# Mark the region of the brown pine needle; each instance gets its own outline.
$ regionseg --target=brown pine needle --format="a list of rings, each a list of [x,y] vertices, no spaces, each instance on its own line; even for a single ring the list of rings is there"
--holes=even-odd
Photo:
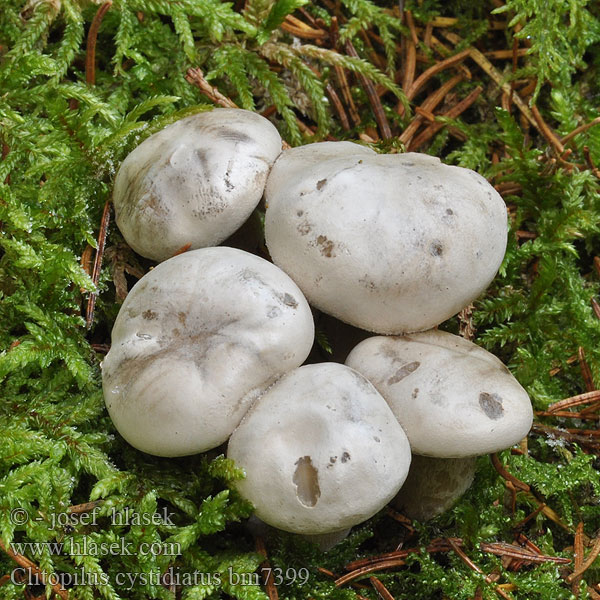
[[[505,556],[517,559],[524,562],[535,563],[553,562],[559,564],[567,564],[571,563],[571,559],[560,557],[549,556],[530,551],[518,546],[501,542],[495,543],[481,543],[480,547],[482,551],[499,556]]]
[[[338,578],[335,582],[336,587],[340,587],[360,577],[376,572],[388,569],[393,569],[405,565],[405,560],[400,558],[392,560],[383,561],[351,571],[351,572]]]
[[[471,46],[466,52],[470,52],[470,56],[505,93],[510,94],[511,90],[510,84],[504,80],[506,79],[479,50]],[[513,95],[512,100],[517,107],[525,117],[537,129],[538,125],[530,109],[516,91]],[[463,40],[454,33],[442,31],[442,35],[452,43],[457,44]]]
[[[372,82],[363,75],[359,73],[357,75],[369,99],[382,139],[388,139],[392,137],[391,130],[380,99],[376,92],[375,88]],[[350,56],[355,58],[359,58],[359,56],[351,41],[347,40],[345,44],[346,53]]]
[[[6,547],[0,539],[0,549],[4,551],[10,558],[20,566],[28,570],[39,578],[44,583],[46,579],[46,574],[34,563],[26,557],[20,554],[15,553],[10,547]],[[68,600],[69,595],[68,591],[58,584],[52,584],[51,586],[55,594],[59,596],[63,600]]]
[[[531,488],[529,485],[523,482],[508,472],[504,467],[500,461],[496,453],[490,455],[492,464],[496,470],[505,480],[509,481],[518,489],[524,491],[529,492]]]
[[[406,95],[409,100],[412,100],[423,86],[435,75],[449,67],[461,62],[470,55],[470,50],[465,50],[437,63],[428,69],[417,78],[409,90],[405,90]]]
[[[532,105],[531,110],[532,114],[537,124],[538,129],[549,143],[555,149],[559,156],[564,153],[565,149],[559,138],[544,120],[541,115],[536,105]]]
[[[555,413],[566,408],[570,408],[595,401],[600,400],[600,390],[595,390],[564,399],[548,406],[546,413]]]
[[[583,347],[579,347],[578,352],[580,367],[585,386],[588,392],[596,390],[591,370],[587,362],[585,354]]]
[[[110,218],[110,200],[107,199],[104,206],[98,238],[97,249],[91,276],[94,286],[98,285],[104,252]],[[89,330],[93,322],[95,305],[97,293],[92,291],[89,296],[86,311],[86,325]]]
[[[419,113],[419,109],[432,112],[444,98],[458,83],[464,79],[463,74],[458,74],[446,82],[437,90],[428,97],[421,105],[421,106],[415,109],[416,116],[406,128],[400,136],[399,139],[402,143],[407,144],[412,138],[423,122],[423,118]]]
[[[578,571],[582,567],[584,559],[584,554],[583,531],[584,524],[580,521],[576,529],[574,540],[574,571]],[[578,597],[579,597],[579,584],[581,576],[574,578],[571,584],[572,593]]]
[[[369,578],[369,579],[373,587],[381,598],[383,600],[394,600],[394,598],[390,592],[389,592],[385,586],[380,580],[373,576]]]
[[[600,117],[597,117],[591,121],[576,128],[572,131],[566,135],[561,138],[562,145],[566,145],[570,141],[576,136],[581,133],[598,124],[600,124]]]
[[[484,89],[481,87],[476,87],[471,93],[452,108],[441,116],[454,119],[472,105]],[[415,151],[418,149],[446,125],[444,123],[435,121],[437,122],[431,124],[415,139],[411,143],[409,147],[409,151]]]
[[[567,583],[571,583],[577,578],[581,576],[589,568],[600,554],[600,535],[594,541],[592,548],[589,554],[581,566],[577,569],[570,575],[566,579]]]
[[[90,85],[95,85],[95,56],[97,37],[103,18],[112,5],[112,0],[108,0],[99,7],[93,19],[88,32],[86,48],[85,74],[86,78],[86,83]]]
[[[268,558],[266,547],[264,541],[261,537],[255,537],[255,546],[257,554],[263,556],[265,560],[260,564],[259,570],[264,570],[268,573],[263,576],[265,588],[269,600],[279,600],[277,588],[274,582],[273,576]]]
[[[211,86],[205,78],[202,70],[198,68],[189,68],[185,77],[188,82],[189,83],[195,86],[205,95],[216,104],[226,108],[238,108],[238,106],[229,98],[225,96],[215,87]]]

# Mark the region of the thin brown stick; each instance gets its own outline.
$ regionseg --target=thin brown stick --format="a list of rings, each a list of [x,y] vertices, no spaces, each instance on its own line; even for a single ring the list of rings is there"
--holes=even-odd
[[[589,147],[587,145],[583,147],[583,151],[585,160],[588,167],[597,178],[600,178],[600,169],[594,164]]]
[[[564,146],[576,136],[581,133],[598,124],[600,124],[600,117],[596,117],[591,121],[576,128],[569,133],[562,137],[561,141]]]
[[[334,581],[336,587],[340,587],[354,580],[365,575],[383,570],[396,568],[405,565],[405,559],[396,559],[394,560],[382,561],[372,565],[359,568],[346,574]]]
[[[518,57],[522,57],[526,55],[529,49],[526,48],[521,48],[515,52],[512,50],[503,50],[487,51],[483,53],[486,58],[493,59],[512,59],[515,55]]]
[[[375,90],[373,83],[363,75],[359,73],[357,75],[369,99],[378,125],[381,136],[384,139],[388,139],[392,137],[391,130],[380,100]],[[359,58],[359,56],[351,41],[347,40],[345,44],[346,53],[350,56],[355,58]]]
[[[472,105],[484,89],[481,87],[477,87],[461,101],[441,116],[454,119],[458,117],[463,112]],[[436,122],[428,126],[410,145],[409,150],[414,151],[419,148],[445,126],[443,122]]]
[[[470,53],[470,57],[477,63],[504,92],[510,94],[511,89],[510,84],[505,81],[505,78],[479,50],[471,46],[467,51]],[[514,103],[524,116],[537,129],[538,125],[531,111],[527,105],[517,93],[514,93],[512,99]],[[442,31],[442,35],[454,44],[459,44],[462,40],[459,36],[451,32]]]
[[[46,574],[34,563],[26,557],[20,554],[15,553],[10,547],[6,547],[0,539],[0,549],[4,551],[10,558],[20,566],[27,569],[38,577],[45,585],[46,578]],[[63,600],[68,600],[69,595],[68,591],[58,584],[52,584],[51,586],[55,594],[59,596]]]
[[[334,71],[338,80],[342,94],[342,96],[348,108],[349,113],[354,125],[358,125],[360,122],[360,117],[353,98],[344,69],[339,66],[335,66]],[[339,41],[339,30],[337,17],[333,16],[331,20],[330,35],[331,44],[334,49],[338,47]]]
[[[532,114],[537,124],[539,130],[548,142],[556,151],[560,155],[564,154],[565,149],[559,138],[544,120],[539,111],[536,105],[532,105],[531,110]]]
[[[590,368],[587,362],[585,354],[583,347],[579,347],[578,352],[580,367],[585,386],[588,392],[597,390],[593,380],[593,376]]]
[[[329,96],[340,119],[342,127],[346,131],[350,129],[350,124],[346,113],[343,105],[335,89],[331,84],[327,84],[326,91]]]
[[[409,90],[406,90],[406,95],[409,100],[413,99],[422,87],[435,75],[449,67],[461,62],[470,55],[470,50],[467,49],[437,63],[428,69],[417,78]]]
[[[263,576],[265,588],[269,600],[279,600],[277,588],[274,582],[265,544],[263,539],[260,537],[255,537],[255,545],[257,554],[263,556],[265,560],[260,564],[259,570],[266,570],[267,574]]]
[[[86,54],[85,69],[86,83],[90,85],[95,85],[95,60],[97,36],[103,19],[105,15],[112,5],[112,0],[108,0],[99,7],[93,19],[88,32],[86,47]]]
[[[501,463],[497,454],[493,453],[490,456],[492,464],[496,470],[505,480],[509,481],[518,489],[524,491],[529,492],[531,488],[529,485],[523,482],[508,472]]]
[[[389,592],[385,586],[380,580],[373,576],[372,575],[369,579],[373,587],[378,594],[382,600],[394,600],[394,598],[390,592]]]
[[[582,565],[566,578],[566,582],[569,583],[573,582],[576,578],[581,576],[589,568],[600,554],[600,535],[594,541],[592,548],[590,552],[584,561]]]
[[[89,512],[100,506],[104,503],[104,500],[98,500],[89,502],[68,507],[67,512],[70,514],[80,514]]]
[[[412,138],[422,123],[424,118],[419,113],[419,108],[430,112],[433,111],[444,98],[458,83],[464,79],[463,74],[458,74],[446,82],[437,90],[430,95],[421,105],[415,109],[416,116],[402,133],[399,138],[402,143],[407,144]]]
[[[345,565],[345,569],[351,571],[364,567],[371,566],[378,564],[405,558],[411,554],[418,553],[422,550],[416,546],[411,548],[385,553],[367,558],[355,560]],[[448,538],[435,538],[426,548],[427,553],[448,552],[451,548],[448,542]],[[462,545],[462,540],[459,538],[452,538],[457,545]]]
[[[576,529],[574,540],[574,571],[578,571],[582,567],[584,559],[583,529],[584,524],[580,521]],[[577,597],[579,597],[579,583],[582,575],[574,578],[571,584],[572,593]]]
[[[229,98],[223,95],[217,88],[212,86],[207,82],[201,69],[197,68],[189,68],[185,77],[186,81],[196,87],[205,95],[216,104],[226,108],[238,108],[238,106]]]
[[[521,561],[532,563],[540,563],[553,562],[559,564],[567,564],[571,563],[571,559],[544,555],[540,553],[527,550],[519,546],[502,542],[494,543],[481,543],[480,547],[482,551],[499,556],[505,556],[517,559]]]
[[[448,541],[453,550],[466,565],[474,571],[480,574],[484,574],[481,568],[473,562],[459,546],[450,538],[448,538]]]
[[[547,409],[547,413],[554,413],[563,409],[590,403],[590,402],[600,400],[600,390],[593,390],[585,393],[570,397],[552,404]]]
[[[110,219],[110,199],[106,199],[102,215],[96,253],[91,277],[94,287],[98,285],[104,252]],[[93,322],[95,305],[97,293],[92,291],[89,296],[86,311],[86,325],[89,330]]]
[[[301,20],[296,18],[291,15],[287,15],[280,27],[285,31],[300,38],[309,39],[325,39],[328,35],[327,31],[320,29],[314,29],[306,24]]]
[[[591,301],[592,307],[595,314],[598,319],[600,319],[600,303],[594,298],[592,298]]]

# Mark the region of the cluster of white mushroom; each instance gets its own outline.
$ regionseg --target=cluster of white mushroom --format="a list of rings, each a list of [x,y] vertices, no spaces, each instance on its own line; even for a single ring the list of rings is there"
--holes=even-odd
[[[206,451],[229,440],[227,453],[247,474],[238,484],[239,492],[254,504],[257,516],[270,525],[299,534],[327,534],[344,530],[374,515],[394,498],[409,515],[426,519],[446,508],[471,482],[474,456],[510,447],[524,437],[531,426],[532,410],[527,394],[496,357],[462,338],[432,329],[476,298],[492,280],[503,258],[507,235],[506,208],[501,198],[485,179],[470,170],[443,165],[438,159],[419,154],[381,155],[351,142],[316,143],[281,152],[281,140],[272,123],[253,113],[236,109],[219,109],[180,120],[144,141],[123,162],[113,188],[117,223],[128,243],[142,255],[162,262],[135,285],[123,303],[112,332],[112,346],[102,366],[105,402],[118,431],[137,449],[160,456],[180,456]],[[303,365],[312,347],[315,329],[309,304],[356,327],[380,334],[357,345],[345,362]],[[252,212],[264,194],[266,202],[265,237],[274,264],[241,250],[215,246],[232,234]],[[192,250],[169,258],[188,245]],[[412,451],[417,457],[409,474]]]

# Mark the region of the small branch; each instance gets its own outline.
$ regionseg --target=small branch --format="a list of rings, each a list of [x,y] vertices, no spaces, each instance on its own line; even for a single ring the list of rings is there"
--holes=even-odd
[[[600,390],[593,390],[585,393],[570,397],[552,404],[548,407],[546,412],[551,413],[563,410],[563,409],[590,403],[590,402],[600,400]]]
[[[269,599],[270,600],[279,600],[279,597],[276,585],[275,585],[265,545],[263,539],[260,537],[256,537],[255,542],[256,548],[256,552],[264,557],[265,560],[260,564],[259,570],[266,570],[267,574],[264,579],[265,590]]]
[[[449,67],[461,62],[470,55],[470,50],[465,50],[437,63],[428,69],[417,78],[409,90],[406,90],[406,95],[408,100],[412,100],[430,78]]]
[[[578,127],[566,135],[561,138],[562,145],[566,145],[570,141],[576,136],[581,133],[598,124],[600,124],[600,117],[596,117],[596,118],[589,122]]]
[[[379,129],[382,139],[388,139],[392,137],[391,130],[381,102],[372,82],[363,75],[359,73],[356,73],[370,101]],[[349,39],[345,44],[345,48],[348,55],[355,58],[359,58],[359,56],[351,41]]]
[[[505,480],[510,481],[518,490],[529,492],[531,489],[529,485],[523,482],[508,472],[504,467],[500,461],[496,453],[490,455],[492,464],[496,470]]]
[[[98,285],[104,252],[110,217],[110,200],[107,200],[104,206],[98,240],[98,247],[96,253],[91,277],[93,284],[97,287]],[[89,330],[93,322],[95,305],[97,293],[92,291],[89,296],[86,311],[86,325]]]
[[[481,543],[480,547],[483,552],[487,552],[499,556],[504,556],[517,559],[524,562],[535,563],[540,563],[553,562],[559,564],[571,564],[571,559],[560,557],[549,556],[526,550],[519,546],[502,542],[495,543]]]
[[[587,392],[595,391],[596,389],[593,379],[593,376],[590,368],[586,360],[585,353],[583,347],[579,347],[578,352],[580,367]]]
[[[455,119],[463,112],[473,104],[484,89],[481,87],[477,87],[467,96],[452,108],[442,115],[443,117]],[[445,123],[436,121],[427,127],[410,145],[409,150],[414,151],[418,149],[444,127]]]
[[[369,579],[373,587],[378,594],[382,600],[394,600],[394,598],[381,581],[372,575]]]
[[[0,549],[4,551],[10,558],[20,566],[28,570],[38,577],[45,585],[46,575],[37,565],[23,555],[15,553],[10,547],[6,547],[0,539]],[[55,594],[59,596],[63,600],[68,600],[69,595],[68,591],[58,584],[52,584],[51,586]]]
[[[595,539],[593,544],[592,549],[582,565],[566,578],[566,582],[569,583],[573,582],[576,578],[580,577],[589,568],[600,554],[600,536]]]
[[[564,146],[558,137],[543,119],[536,105],[532,105],[531,110],[532,114],[537,124],[538,129],[552,147],[555,149],[559,156],[563,154],[565,150]]]
[[[300,38],[309,39],[324,39],[328,37],[327,31],[320,29],[314,29],[309,26],[299,19],[288,14],[280,27],[285,31]]]
[[[443,84],[439,89],[434,92],[418,107],[415,110],[416,115],[411,122],[402,133],[398,139],[403,143],[408,144],[423,122],[424,117],[420,114],[419,109],[430,112],[434,110],[445,97],[458,83],[464,79],[463,74],[458,74]]]
[[[95,85],[95,60],[97,36],[103,19],[105,15],[112,5],[112,0],[108,0],[99,7],[90,26],[87,37],[85,69],[86,83],[90,85]]]
[[[197,68],[189,68],[186,74],[185,78],[187,82],[195,86],[205,95],[217,105],[227,108],[240,108],[231,99],[223,95],[217,88],[212,86],[207,82],[201,69]]]

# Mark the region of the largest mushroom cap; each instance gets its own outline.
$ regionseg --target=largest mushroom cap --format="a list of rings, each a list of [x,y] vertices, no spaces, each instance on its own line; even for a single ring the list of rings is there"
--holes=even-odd
[[[380,333],[393,334],[428,329],[455,314],[481,293],[493,278],[503,259],[507,237],[507,215],[503,200],[484,178],[471,170],[442,164],[437,158],[419,154],[378,155],[360,146],[346,142],[325,142],[284,151],[274,165],[267,183],[266,241],[273,260],[297,282],[311,303],[321,310],[357,327]]]
[[[241,493],[255,505],[257,516],[270,525],[293,533],[318,534],[340,531],[371,517],[394,496],[406,477],[410,461],[410,448],[405,435],[385,401],[365,378],[348,367],[334,363],[303,366],[284,376],[259,398],[230,438],[227,455],[245,470],[246,478],[236,483]]]
[[[237,249],[218,247],[189,252],[163,262],[143,277],[132,289],[122,306],[112,332],[112,346],[102,365],[103,385],[105,402],[117,429],[130,444],[148,453],[165,456],[177,456],[196,453],[215,447],[227,439],[250,405],[255,393],[271,383],[277,377],[301,364],[311,349],[314,331],[311,311],[300,290],[286,274],[267,261]]]
[[[482,348],[460,337],[436,330],[400,337],[375,336],[358,344],[347,358],[346,363],[369,379],[389,404],[406,433],[415,454],[444,458],[458,458],[491,453],[510,447],[527,435],[532,423],[533,413],[529,396],[500,360]]]
[[[185,118],[166,127],[148,138],[130,153],[123,162],[115,179],[113,198],[117,224],[128,244],[141,255],[159,261],[169,258],[179,249],[189,244],[192,249],[217,245],[236,231],[248,217],[261,199],[271,166],[281,151],[281,139],[275,127],[266,119],[254,113],[239,109],[218,109]]]

